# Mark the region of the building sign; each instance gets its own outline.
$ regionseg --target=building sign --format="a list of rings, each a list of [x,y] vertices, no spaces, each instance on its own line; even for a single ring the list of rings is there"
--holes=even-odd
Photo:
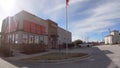
[[[35,23],[30,21],[24,20],[24,31],[27,32],[34,33],[35,34],[39,34],[43,35],[47,33],[46,32],[45,28],[46,30],[45,26],[38,24]]]

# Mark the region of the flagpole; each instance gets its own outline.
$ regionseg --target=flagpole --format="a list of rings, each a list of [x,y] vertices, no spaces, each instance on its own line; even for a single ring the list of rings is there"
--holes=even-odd
[[[66,31],[68,31],[68,11],[67,12],[68,0],[66,5]],[[68,50],[68,43],[67,43],[67,38],[66,38],[66,54]],[[67,33],[67,32],[66,32]],[[67,35],[67,34],[66,34]]]
[[[66,29],[68,32],[68,16],[67,11],[68,13],[67,9],[67,5],[66,7]]]

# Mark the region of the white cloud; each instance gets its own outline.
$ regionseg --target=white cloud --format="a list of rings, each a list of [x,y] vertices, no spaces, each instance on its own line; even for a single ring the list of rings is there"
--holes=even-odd
[[[120,1],[118,0],[112,0],[104,4],[96,6],[96,8],[92,8],[88,10],[86,10],[83,12],[79,12],[79,15],[78,12],[76,13],[79,9],[80,8],[82,8],[83,4],[83,2],[87,2],[91,0],[70,0],[68,9],[69,11],[68,10],[69,17],[75,16],[77,14],[80,16],[82,14],[90,13],[91,14],[88,18],[81,20],[81,19],[69,24],[71,28],[70,28],[73,34],[73,40],[79,38],[81,38],[86,35],[86,33],[94,32],[98,33],[100,32],[104,32],[105,30],[106,29],[110,27],[111,26],[118,24],[119,23],[115,23],[108,20],[111,19],[120,18],[120,8],[119,10],[120,5]],[[62,18],[62,16],[64,20],[65,14],[65,0],[49,0],[51,1],[45,0],[13,0],[15,1],[14,4],[14,10],[11,10],[11,12],[5,11],[1,5],[0,6],[0,11],[1,15],[0,18],[0,22],[1,24],[2,20],[10,14],[13,15],[18,12],[22,10],[24,10],[29,11],[29,12],[34,14],[37,15],[40,13],[41,15],[41,13],[47,17],[55,21],[56,21]],[[1,2],[0,5],[2,2],[0,1]]]
[[[89,12],[93,13],[91,16],[83,20],[76,21],[71,24],[70,27],[72,27],[71,30],[73,33],[73,37],[74,35],[73,40],[80,38],[81,38],[87,34],[90,33],[98,33],[98,34],[105,31],[112,26],[116,25],[117,24],[119,23],[115,23],[111,21],[109,21],[109,20],[117,18],[120,18],[120,8],[119,10],[120,4],[119,5],[120,1],[112,1],[110,2],[109,2],[105,4],[97,6],[95,7],[97,8],[90,9],[87,11],[83,12],[83,13],[87,13]]]
[[[61,2],[61,3],[53,5],[56,7],[54,7],[50,10],[49,10],[45,12],[50,13],[58,11],[66,7],[66,5],[65,0]],[[69,6],[79,2],[79,3],[87,0],[70,0],[69,2]],[[62,1],[60,0],[56,2]],[[75,6],[74,5],[74,7],[75,7]],[[76,7],[77,7],[77,6],[76,5]]]
[[[25,10],[33,14],[38,15],[40,13],[41,13],[47,17],[55,21],[56,21],[61,18],[61,17],[65,12],[64,13],[65,9],[65,6],[66,2],[65,1],[67,0],[50,0],[52,1],[44,0],[11,0],[9,3],[9,0],[3,0],[5,1],[0,1],[0,11],[2,15],[1,17],[0,15],[0,20],[2,24],[2,20],[6,17],[10,15],[11,16],[17,13],[22,10]],[[82,2],[83,0],[70,0],[69,2],[69,6],[79,2]],[[8,3],[6,7],[1,7],[1,4],[3,4],[3,6],[6,5],[6,1]],[[69,10],[74,12],[76,10]],[[73,7],[76,9],[78,9],[74,7],[80,7],[78,6]],[[13,7],[8,7],[8,6],[12,6]],[[0,23],[0,27],[1,29],[1,25]],[[8,10],[9,8],[9,12]],[[63,10],[64,8],[64,12]],[[84,0],[85,1],[87,0]],[[7,10],[4,10],[5,9]]]

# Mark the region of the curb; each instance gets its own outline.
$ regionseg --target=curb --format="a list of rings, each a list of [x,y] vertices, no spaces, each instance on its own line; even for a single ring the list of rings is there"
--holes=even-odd
[[[89,53],[88,55],[80,57],[68,59],[58,60],[24,60],[20,62],[33,62],[46,63],[63,63],[74,62],[84,60],[90,57],[91,55]]]

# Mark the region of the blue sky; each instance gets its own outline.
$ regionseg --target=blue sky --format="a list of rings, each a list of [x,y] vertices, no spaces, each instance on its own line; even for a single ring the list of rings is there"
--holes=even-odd
[[[120,32],[120,0],[71,0],[69,1],[68,12],[68,21],[69,31],[72,32],[72,40],[80,39],[85,40],[86,40],[87,37],[89,41],[101,41],[105,35],[106,35],[110,32],[108,30],[110,27],[110,30],[119,30]],[[65,10],[65,1],[67,0],[0,0],[0,27],[1,29],[1,24],[3,19],[8,16],[11,16],[21,11],[21,10],[25,10],[33,14],[34,14],[39,17],[45,19],[50,19],[56,22],[60,27],[65,28],[66,24]]]

